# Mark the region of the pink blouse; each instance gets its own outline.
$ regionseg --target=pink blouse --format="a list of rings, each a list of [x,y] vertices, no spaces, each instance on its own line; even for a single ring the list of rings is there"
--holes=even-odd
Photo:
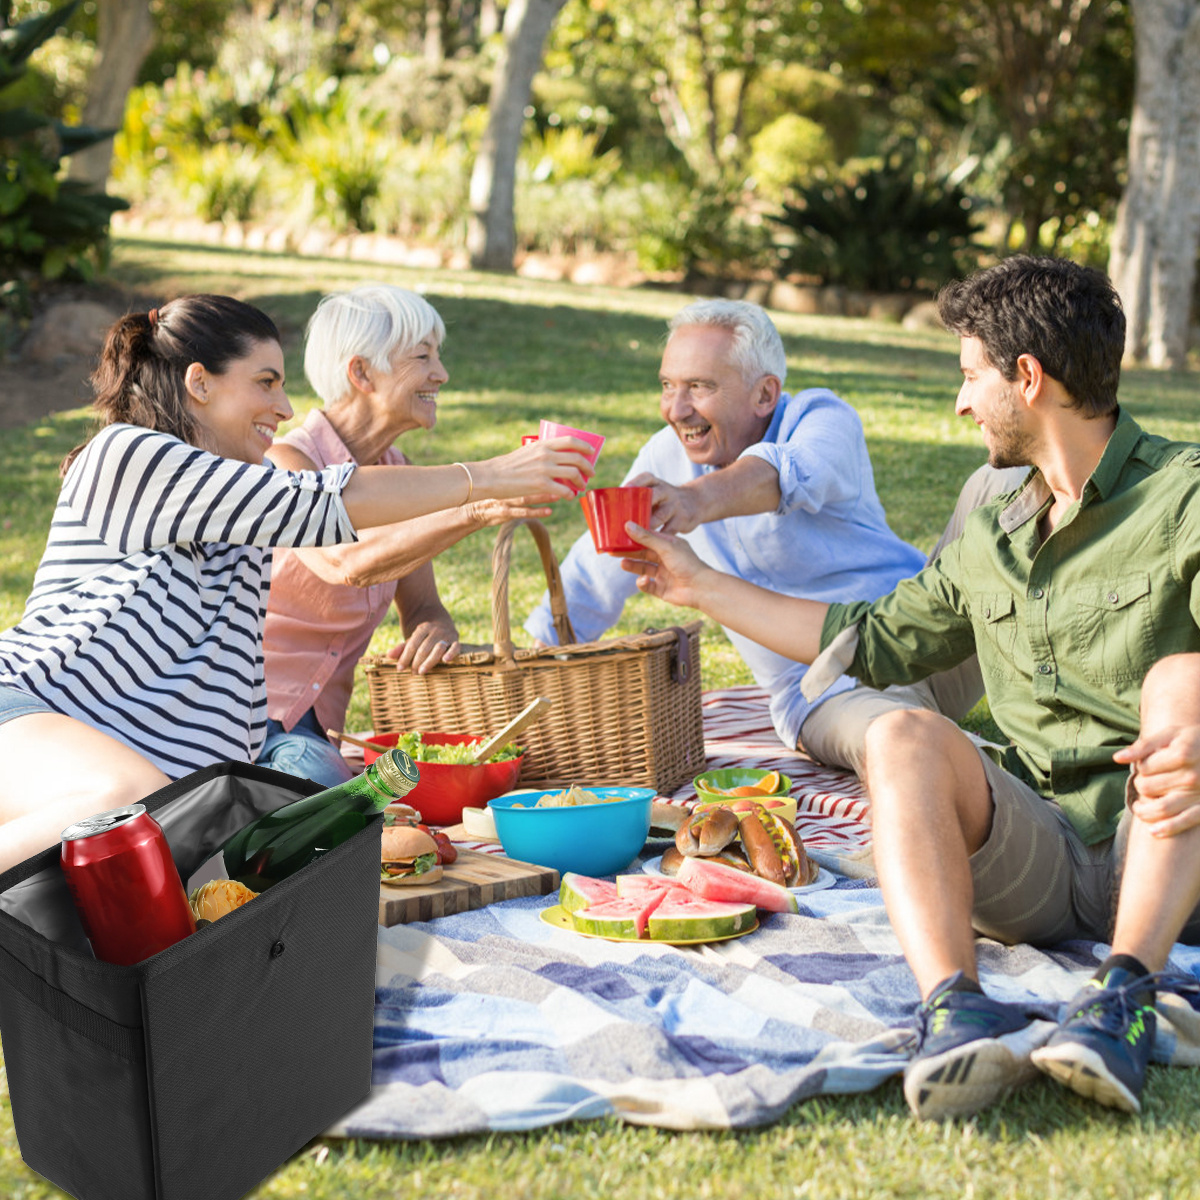
[[[265,669],[269,715],[289,732],[308,709],[313,708],[321,729],[342,730],[353,687],[355,666],[395,597],[396,580],[363,587],[326,583],[310,570],[291,549],[275,550],[264,634]],[[355,461],[321,409],[312,411],[301,426],[280,439],[306,455],[317,468]],[[407,461],[399,450],[390,447],[379,460],[380,465],[401,465]]]

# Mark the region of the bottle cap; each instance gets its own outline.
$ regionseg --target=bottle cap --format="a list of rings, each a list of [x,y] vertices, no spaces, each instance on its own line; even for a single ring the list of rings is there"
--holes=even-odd
[[[394,747],[378,757],[373,764],[378,770],[382,782],[397,798],[406,794],[419,782],[419,771],[411,757],[404,751]]]

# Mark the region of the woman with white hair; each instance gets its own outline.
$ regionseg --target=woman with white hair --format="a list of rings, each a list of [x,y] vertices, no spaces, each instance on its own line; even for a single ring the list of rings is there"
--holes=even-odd
[[[343,729],[357,662],[394,600],[405,639],[389,651],[401,667],[423,673],[460,652],[456,625],[437,594],[432,558],[474,531],[515,518],[548,515],[549,508],[531,508],[522,500],[469,499],[465,504],[424,517],[361,531],[357,543],[279,550],[275,555],[264,638],[268,709],[267,737],[258,763],[332,786],[353,774],[325,731]],[[402,466],[408,461],[392,443],[409,430],[435,427],[439,391],[449,378],[438,353],[446,333],[442,318],[422,296],[391,285],[369,285],[323,297],[308,326],[304,368],[323,405],[269,450],[270,459],[288,471],[319,469],[345,462]]]

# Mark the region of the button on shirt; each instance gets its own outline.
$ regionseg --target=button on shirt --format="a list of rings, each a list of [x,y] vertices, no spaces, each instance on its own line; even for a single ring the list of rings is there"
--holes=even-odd
[[[771,463],[778,470],[781,500],[777,511],[709,522],[684,536],[702,559],[716,568],[777,592],[824,601],[872,600],[921,568],[925,556],[891,532],[877,495],[861,422],[855,410],[826,389],[809,389],[795,395],[782,395],[764,438],[743,452]],[[637,593],[635,577],[621,569],[619,558],[598,555],[586,532],[573,546],[561,570],[567,608],[578,639],[596,640],[618,620],[627,600]],[[812,707],[799,690],[806,668],[730,630],[725,631],[759,684],[769,692],[773,725],[786,745],[795,747],[802,723]],[[626,479],[646,471],[676,486],[717,469],[690,461],[673,429],[666,427],[649,439],[637,456]],[[546,595],[523,628],[549,645],[557,642]],[[825,696],[853,687],[854,681],[843,677]]]
[[[822,647],[857,624],[857,646],[847,671],[875,687],[913,681],[956,664],[977,650],[992,715],[1012,745],[995,756],[1001,765],[1059,804],[1087,844],[1112,836],[1122,810],[1128,767],[1112,762],[1112,753],[1138,737],[1140,689],[1149,667],[1167,655],[1200,650],[1200,447],[1148,435],[1124,412],[1082,495],[1043,542],[1037,520],[1053,500],[1043,477],[1035,471],[1020,491],[971,513],[962,536],[926,569],[874,604],[833,605],[824,621]]]

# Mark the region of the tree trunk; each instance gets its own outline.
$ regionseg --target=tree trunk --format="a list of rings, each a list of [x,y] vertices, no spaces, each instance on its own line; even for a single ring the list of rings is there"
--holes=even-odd
[[[512,0],[504,16],[503,41],[490,93],[488,125],[474,163],[469,189],[470,223],[467,242],[473,267],[485,270],[512,271],[516,245],[514,209],[516,166],[533,78],[541,66],[545,40],[565,0]]]
[[[1127,319],[1126,358],[1156,367],[1183,368],[1186,362],[1193,285],[1200,238],[1200,0],[1134,0],[1136,85],[1130,130],[1128,183],[1119,206],[1110,249],[1109,272],[1125,306]]]
[[[135,82],[143,61],[154,43],[155,31],[148,0],[99,0],[97,50],[88,85],[88,96],[83,114],[83,123],[93,127],[118,129],[123,125],[127,95]],[[103,192],[109,175],[113,144],[111,137],[74,154],[69,162],[68,176]]]

